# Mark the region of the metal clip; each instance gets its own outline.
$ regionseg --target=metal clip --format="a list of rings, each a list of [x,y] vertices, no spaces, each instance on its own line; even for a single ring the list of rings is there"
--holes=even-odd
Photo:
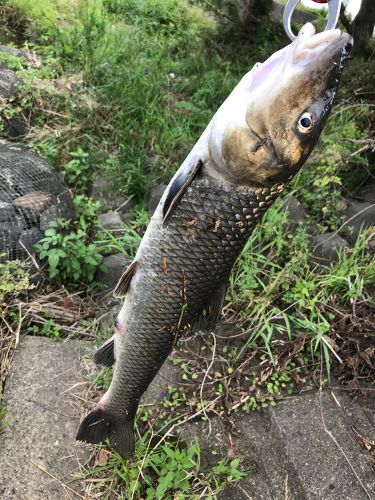
[[[283,23],[285,31],[288,36],[292,41],[297,38],[292,31],[291,26],[291,22],[293,13],[296,7],[301,0],[288,0],[284,10],[283,17]],[[325,28],[325,31],[335,28],[339,18],[342,0],[328,0],[328,17],[327,24]],[[318,3],[323,3],[322,1],[312,0]]]

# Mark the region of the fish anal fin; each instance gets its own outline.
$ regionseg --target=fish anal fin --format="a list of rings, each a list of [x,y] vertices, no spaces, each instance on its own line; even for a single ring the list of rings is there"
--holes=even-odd
[[[111,338],[104,342],[104,344],[95,352],[94,357],[94,362],[98,365],[102,365],[108,367],[112,366],[115,362],[114,346],[115,340],[115,334]]]
[[[216,327],[223,305],[228,287],[228,281],[226,280],[225,282],[221,283],[218,287],[216,291],[211,297],[209,301],[205,306],[192,324],[191,327],[191,331],[213,331]]]
[[[131,280],[138,264],[137,261],[133,261],[126,270],[121,277],[113,293],[114,297],[119,298],[123,298],[126,294],[129,288]]]
[[[197,174],[198,174],[201,169],[203,164],[201,160],[197,160],[193,165],[188,172],[183,171],[176,177],[169,189],[166,198],[164,202],[163,211],[163,223],[167,220],[170,215]]]

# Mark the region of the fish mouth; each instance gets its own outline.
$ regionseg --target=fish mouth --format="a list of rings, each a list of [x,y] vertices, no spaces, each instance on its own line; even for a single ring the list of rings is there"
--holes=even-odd
[[[293,64],[300,66],[305,66],[314,61],[334,60],[338,67],[339,72],[341,72],[350,54],[353,44],[353,39],[349,34],[341,32],[339,29],[330,30],[315,34],[315,28],[311,23],[307,23],[301,29],[297,38],[294,43],[295,47],[293,55]]]

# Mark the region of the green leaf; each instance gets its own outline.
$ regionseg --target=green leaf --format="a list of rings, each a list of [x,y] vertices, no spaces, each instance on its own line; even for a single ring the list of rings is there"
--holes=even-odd
[[[48,258],[48,262],[51,269],[53,270],[57,268],[59,261],[59,255],[57,250],[53,250],[49,252]]]

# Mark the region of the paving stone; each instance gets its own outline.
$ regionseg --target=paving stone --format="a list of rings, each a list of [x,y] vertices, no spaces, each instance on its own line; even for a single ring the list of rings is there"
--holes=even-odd
[[[375,492],[375,476],[372,468],[374,464],[369,454],[364,453],[351,428],[353,422],[346,410],[347,398],[344,394],[335,393],[335,399],[330,392],[324,391],[321,395],[314,391],[282,401],[270,411],[272,427],[278,435],[284,449],[285,455],[284,463],[290,464],[288,469],[296,472],[305,493],[303,498],[309,499],[340,500],[365,500],[369,498],[361,486],[353,471],[352,466],[368,492]],[[371,438],[375,437],[375,420],[373,415],[372,423],[373,431]],[[356,414],[363,411],[361,407],[356,405]]]
[[[333,398],[331,391],[324,391],[321,396],[314,390],[282,400],[274,407],[245,414],[240,412],[232,417],[232,424],[230,434],[225,427],[222,419],[216,417],[211,419],[211,435],[207,421],[188,422],[181,432],[181,437],[190,441],[194,438],[200,440],[202,468],[208,470],[214,466],[220,458],[226,457],[230,459],[235,456],[240,458],[240,469],[248,475],[234,485],[229,487],[218,496],[220,500],[321,500],[367,500],[375,490],[374,460],[369,453],[364,451],[360,440],[353,431],[353,427],[361,435],[371,440],[375,439],[375,412],[365,405],[357,403],[344,393],[336,391]],[[370,496],[366,494],[355,475],[351,467],[353,467]]]
[[[5,500],[63,500],[77,497],[72,491],[80,491],[83,485],[73,477],[79,470],[78,459],[84,464],[88,458],[88,448],[75,442],[75,436],[80,419],[79,409],[73,403],[73,396],[78,390],[75,384],[82,382],[83,376],[80,372],[80,357],[86,352],[87,342],[72,340],[63,343],[40,337],[27,337],[22,339],[13,360],[11,373],[6,382],[5,397],[8,412],[7,417],[9,427],[0,436],[0,499]],[[72,489],[65,492],[59,481],[67,485]],[[56,479],[42,471],[40,466],[52,474]]]

